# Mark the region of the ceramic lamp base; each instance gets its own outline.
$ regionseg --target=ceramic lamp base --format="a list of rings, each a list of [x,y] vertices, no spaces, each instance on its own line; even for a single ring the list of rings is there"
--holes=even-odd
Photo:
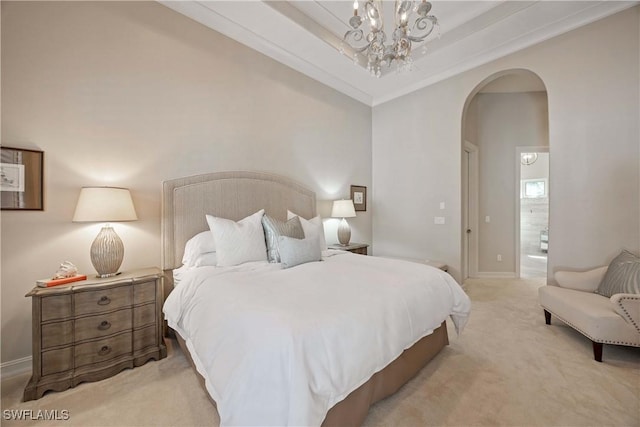
[[[98,274],[97,277],[109,277],[117,275],[123,260],[124,254],[124,249],[123,242],[111,226],[105,225],[101,230],[92,244],[90,252],[91,261]]]
[[[339,243],[343,245],[348,245],[351,237],[351,232],[350,227],[347,222],[345,218],[343,218],[340,223],[337,231]]]

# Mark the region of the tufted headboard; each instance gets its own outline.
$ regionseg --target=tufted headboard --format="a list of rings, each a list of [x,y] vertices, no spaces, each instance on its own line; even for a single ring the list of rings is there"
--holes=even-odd
[[[166,270],[180,267],[185,244],[192,236],[209,229],[204,215],[208,214],[237,221],[262,209],[269,215],[282,220],[286,219],[288,209],[306,218],[310,218],[316,216],[316,202],[315,193],[289,178],[269,173],[236,171],[211,173],[163,181],[162,216],[162,269]]]

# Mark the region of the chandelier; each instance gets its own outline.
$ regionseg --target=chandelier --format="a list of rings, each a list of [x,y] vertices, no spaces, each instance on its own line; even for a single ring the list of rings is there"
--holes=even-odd
[[[392,61],[396,61],[399,71],[406,71],[411,70],[412,66],[411,52],[413,43],[419,43],[424,41],[438,25],[437,17],[428,14],[432,7],[431,3],[425,0],[420,1],[396,0],[394,7],[395,28],[392,34],[391,41],[387,43],[388,37],[384,30],[382,0],[367,0],[364,4],[364,18],[358,14],[359,5],[357,0],[353,4],[353,15],[348,22],[352,29],[347,31],[343,39],[357,54],[363,54],[367,59],[367,69],[376,77],[381,77],[381,66],[391,66]],[[370,32],[365,37],[365,32],[361,27],[364,22],[368,23]]]
[[[539,154],[535,153],[521,153],[521,164],[524,165],[529,165],[534,164],[537,159]]]

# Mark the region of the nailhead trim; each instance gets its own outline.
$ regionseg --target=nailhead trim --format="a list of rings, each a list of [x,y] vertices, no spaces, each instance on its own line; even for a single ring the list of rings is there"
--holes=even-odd
[[[640,296],[626,296],[622,297],[617,301],[618,305],[626,315],[628,319],[634,326],[639,333],[640,333],[640,326],[638,325],[630,314],[624,306],[623,307],[622,301],[626,299],[629,300],[636,301],[640,301]]]
[[[603,340],[597,340],[593,338],[588,334],[576,326],[569,322],[565,320],[560,316],[559,316],[547,308],[544,309],[552,314],[562,321],[576,330],[581,333],[592,341],[601,343],[606,344],[623,345],[636,347],[640,347],[640,344],[621,341]]]

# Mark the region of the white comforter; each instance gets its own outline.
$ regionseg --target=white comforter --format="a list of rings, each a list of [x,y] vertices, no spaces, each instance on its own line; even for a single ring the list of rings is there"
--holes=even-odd
[[[310,263],[283,270],[279,264],[252,263],[230,268],[200,267],[184,273],[180,284],[169,296],[164,306],[165,316],[169,323],[185,340],[199,372],[205,379],[207,389],[216,402],[222,425],[320,425],[329,409],[396,358],[406,349],[438,327],[449,314],[459,331],[466,322],[471,302],[458,284],[446,273],[426,265],[396,260],[343,253],[325,258],[323,262]]]

